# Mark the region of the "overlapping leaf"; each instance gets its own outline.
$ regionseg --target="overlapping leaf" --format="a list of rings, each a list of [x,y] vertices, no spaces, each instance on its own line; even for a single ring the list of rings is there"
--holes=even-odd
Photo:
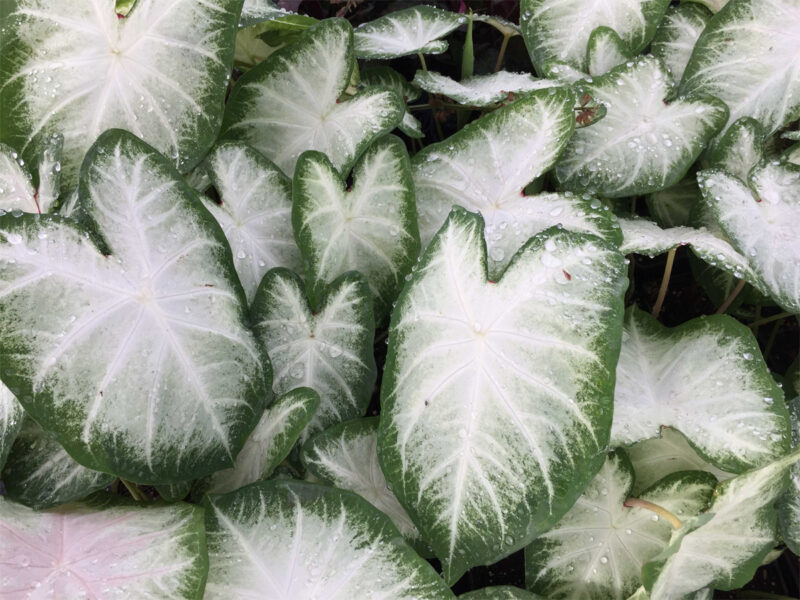
[[[680,81],[698,39],[713,14],[709,10],[696,3],[686,2],[676,6],[670,6],[667,10],[663,19],[660,23],[652,42],[651,52],[663,61],[675,81]]]
[[[587,46],[587,56],[586,60],[588,75],[593,76],[603,75],[615,67],[630,60],[632,56],[625,43],[611,27],[599,26],[590,35]]]
[[[764,146],[765,138],[763,129],[758,122],[749,117],[742,117],[734,122],[720,138],[711,155],[711,163],[713,167],[721,169],[743,181],[746,182],[752,169],[759,165],[764,158]]]
[[[512,586],[493,586],[484,588],[466,593],[459,596],[460,600],[543,600],[541,597],[519,588]]]
[[[491,105],[513,97],[517,94],[556,86],[553,81],[545,79],[538,79],[527,73],[518,73],[502,71],[486,75],[479,75],[456,81],[442,74],[431,71],[417,71],[414,79],[414,83],[429,93],[444,95],[461,104],[482,107]]]
[[[653,193],[647,196],[646,201],[650,214],[661,227],[670,228],[689,225],[691,212],[700,196],[700,191],[694,176],[690,174],[679,182],[671,187]],[[620,223],[625,228],[625,221]]]
[[[395,91],[406,103],[416,100],[420,95],[420,89],[406,80],[401,74],[387,66],[378,66],[361,71],[361,85],[365,87],[384,87]],[[407,136],[418,139],[424,137],[420,121],[406,108],[401,121],[397,126]]]
[[[790,474],[789,484],[786,492],[779,504],[779,520],[781,535],[783,540],[792,552],[800,555],[800,466],[796,462],[790,469]],[[788,403],[789,410],[792,420],[792,426],[793,448],[800,448],[800,395]]]
[[[0,470],[5,464],[6,460],[18,433],[23,426],[24,412],[21,406],[7,387],[0,381]]]

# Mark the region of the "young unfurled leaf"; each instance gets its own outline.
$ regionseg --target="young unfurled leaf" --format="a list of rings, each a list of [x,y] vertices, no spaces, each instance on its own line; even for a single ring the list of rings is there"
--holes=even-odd
[[[444,95],[461,104],[480,107],[489,106],[514,97],[515,94],[529,92],[540,89],[556,87],[557,83],[546,79],[538,79],[527,73],[517,73],[502,71],[486,75],[479,75],[456,81],[444,75],[431,71],[417,71],[414,79],[414,83],[429,93]]]
[[[24,413],[22,407],[8,388],[0,381],[0,471],[5,464],[7,457],[18,434],[23,425]]]
[[[291,230],[292,190],[291,181],[270,161],[253,148],[241,143],[223,143],[215,148],[206,160],[207,170],[220,198],[219,204],[205,196],[200,196],[206,207],[220,224],[230,244],[236,269],[245,291],[248,302],[252,301],[259,284],[267,270],[276,267],[285,267],[298,271],[302,265],[300,254]]]
[[[800,554],[800,463],[795,463],[789,470],[789,484],[784,496],[779,503],[779,521],[782,539],[794,554]],[[800,395],[789,402],[788,406],[792,422],[793,448],[800,448]]]
[[[650,214],[660,227],[667,228],[686,226],[690,224],[690,215],[693,207],[700,197],[700,190],[694,175],[688,175],[676,184],[663,190],[655,192],[647,196],[646,203]]]
[[[634,62],[616,68],[591,82],[581,81],[576,86],[579,95],[587,94],[607,106],[607,114],[597,125],[577,130],[556,167],[556,176],[565,189],[592,193],[611,198],[648,193],[669,187],[681,179],[702,150],[706,142],[718,132],[727,118],[727,107],[714,97],[676,99],[669,104],[663,102],[674,85],[661,62],[653,57],[641,57]]]
[[[97,495],[86,501],[69,505],[50,511],[38,512],[0,497],[0,562],[3,566],[3,595],[11,599],[25,597],[36,598],[128,597],[132,596],[197,600],[202,596],[208,565],[202,509],[183,503],[138,505],[103,495]]]
[[[237,597],[323,598],[327,600],[350,600],[356,598],[383,598],[395,600],[445,600],[453,597],[436,572],[404,542],[389,519],[356,494],[320,485],[288,481],[271,481],[254,484],[231,494],[207,497],[205,501],[210,565],[205,595],[208,600],[229,599],[233,593]]]
[[[421,542],[419,532],[388,486],[378,461],[377,449],[378,429],[378,417],[347,421],[315,435],[304,444],[301,457],[304,465],[314,476],[338,488],[354,492],[365,499],[389,517],[404,537],[412,544]]]
[[[743,116],[752,117],[761,123],[768,135],[800,116],[800,79],[795,68],[800,61],[800,4],[783,0],[732,0],[711,19],[696,44],[680,85],[680,94],[705,94],[714,96],[726,103],[730,110],[729,125]]]
[[[364,275],[372,291],[376,322],[382,321],[389,311],[419,253],[419,239],[413,187],[407,150],[400,140],[392,136],[378,141],[360,158],[354,169],[352,186],[348,188],[328,159],[318,152],[305,153],[298,162],[294,177],[292,218],[296,238],[302,253],[307,275],[307,287],[312,305],[318,305],[329,283],[347,271],[357,271]]]
[[[360,275],[349,272],[332,282],[319,305],[312,307],[307,300],[302,281],[288,270],[276,269],[266,273],[252,306],[254,329],[268,351],[274,370],[273,391],[280,396],[300,386],[312,388],[320,397],[319,407],[300,438],[303,442],[313,433],[340,422],[363,416],[369,402],[376,376],[376,369],[373,351],[374,328],[373,309],[369,287]]]
[[[679,82],[689,61],[697,40],[711,18],[712,14],[709,10],[695,3],[687,2],[676,6],[670,6],[667,10],[663,19],[660,23],[652,42],[651,51],[654,55],[662,60],[675,81]]]
[[[349,84],[354,64],[352,28],[344,19],[327,19],[306,30],[295,43],[277,51],[238,80],[228,102],[223,127],[223,139],[241,140],[251,144],[291,177],[300,153],[309,150],[317,150],[327,155],[339,172],[347,172],[361,153],[377,138],[393,129],[401,120],[404,110],[403,100],[390,90],[380,89],[366,90],[344,101],[339,100]]]
[[[751,170],[762,162],[765,156],[764,148],[765,138],[763,129],[759,123],[750,117],[742,117],[733,123],[719,140],[715,146],[710,158],[713,167],[721,169],[747,183]]]
[[[612,28],[605,26],[599,26],[592,32],[588,41],[586,64],[588,68],[588,74],[593,77],[603,75],[615,67],[630,60],[632,56],[625,43]]]
[[[463,594],[459,596],[459,600],[544,600],[542,597],[522,589],[512,586],[491,586]]]
[[[221,230],[174,168],[151,148],[127,132],[109,131],[100,137],[87,156],[83,169],[79,206],[96,235],[91,238],[76,223],[47,215],[0,216],[0,314],[4,315],[0,351],[4,381],[28,412],[84,466],[143,483],[166,483],[198,477],[230,465],[261,412],[269,385],[268,362],[246,324],[243,294],[234,270],[230,250]],[[108,258],[92,242],[101,237]]]
[[[355,45],[356,57],[364,59],[390,59],[412,54],[440,54],[447,50],[448,44],[442,39],[466,21],[466,16],[428,6],[417,6],[397,11],[361,25],[355,30]]]
[[[289,453],[303,430],[310,422],[320,403],[318,394],[309,388],[298,387],[286,393],[265,411],[256,427],[246,441],[244,447],[238,455],[233,468],[219,471],[211,476],[202,486],[204,492],[210,494],[224,494],[235,490],[245,485],[267,478],[278,465]]]
[[[428,248],[393,312],[386,366],[381,392],[382,406],[378,453],[387,481],[443,564],[446,581],[453,582],[470,566],[491,563],[515,551],[554,523],[571,505],[602,462],[611,413],[611,399],[625,281],[623,260],[613,246],[594,236],[552,229],[524,245],[498,282],[489,281],[482,219],[456,208]]]
[[[635,308],[628,311],[617,373],[611,441],[615,445],[626,445],[657,436],[662,426],[672,427],[683,433],[704,458],[719,468],[733,472],[761,466],[785,453],[789,447],[789,422],[781,391],[770,375],[755,339],[749,329],[728,315],[717,315],[695,319],[673,329],[664,328],[653,317]]]
[[[634,472],[625,454],[619,450],[609,456],[601,469],[571,509],[554,527],[537,538],[526,550],[526,571],[527,587],[551,599],[624,600],[640,586],[642,565],[662,551],[670,539],[672,524],[645,508],[625,506],[634,482]],[[711,474],[699,472],[683,472],[674,474],[657,483],[638,497],[685,518],[697,514],[708,506],[716,481]]]
[[[166,3],[155,0],[139,0],[127,18],[118,19],[114,1],[17,0],[5,26],[0,51],[0,140],[20,150],[26,161],[37,155],[52,133],[63,133],[63,187],[70,189],[76,184],[82,158],[99,134],[112,127],[129,130],[165,154],[182,173],[187,171],[202,159],[217,135],[222,115],[222,108],[233,58],[233,43],[241,0],[182,0]]]

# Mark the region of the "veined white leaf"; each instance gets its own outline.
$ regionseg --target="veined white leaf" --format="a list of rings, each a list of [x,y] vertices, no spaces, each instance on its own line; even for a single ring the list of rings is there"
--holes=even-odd
[[[417,53],[426,54],[439,54],[447,50],[448,44],[442,39],[466,21],[466,16],[428,6],[416,6],[396,11],[355,28],[355,49],[357,58],[366,59],[389,59]]]
[[[586,61],[589,75],[594,76],[603,75],[615,67],[630,60],[632,56],[626,44],[612,28],[605,26],[601,26],[593,30],[588,40]]]
[[[24,167],[24,162],[14,150],[4,144],[0,144],[0,209],[4,212],[19,211],[37,214],[41,211],[37,201],[36,192],[31,180],[31,176]]]
[[[311,388],[320,395],[320,405],[311,421],[301,435],[302,442],[312,434],[340,422],[363,416],[369,402],[376,376],[373,348],[374,324],[370,289],[362,277],[353,273],[344,274],[330,285],[321,303],[312,308],[307,299],[302,281],[286,269],[275,269],[267,273],[261,284],[252,308],[255,332],[267,349],[274,368],[273,391],[280,396],[300,386]]]
[[[294,14],[290,11],[276,6],[273,0],[244,0],[239,22],[239,27],[242,28]]]
[[[382,407],[378,450],[385,477],[430,546],[443,561],[445,581],[454,582],[469,566],[492,563],[525,545],[564,514],[602,463],[609,421],[625,277],[622,257],[612,245],[594,236],[551,229],[525,244],[497,283],[487,280],[487,263],[482,219],[456,207],[428,248],[393,312],[381,398]]]
[[[107,598],[112,597],[167,598],[195,600],[202,596],[208,566],[202,509],[183,503],[138,505],[105,495],[97,495],[86,501],[43,512],[38,512],[0,497],[0,562],[3,566],[3,595],[10,600],[25,598]]]
[[[277,51],[238,80],[229,99],[223,124],[223,138],[241,140],[251,144],[290,176],[301,153],[307,150],[317,150],[327,155],[340,172],[347,172],[361,153],[377,138],[390,131],[399,123],[404,111],[403,101],[394,92],[384,89],[366,90],[344,101],[339,102],[349,83],[354,64],[352,29],[345,19],[327,19],[304,31],[296,42]]]
[[[591,79],[588,73],[575,68],[568,64],[560,61],[549,61],[541,67],[542,75],[548,79],[552,79],[563,85],[571,85],[582,79]]]
[[[551,529],[537,538],[525,551],[527,587],[549,599],[588,600],[626,600],[641,584],[641,568],[644,563],[659,554],[670,540],[672,525],[645,508],[625,506],[634,482],[634,472],[624,452],[618,450],[607,458],[602,468],[567,514]],[[711,474],[699,472],[684,472],[667,477],[645,492],[640,497],[684,518],[697,514],[708,506],[716,481]]]
[[[406,111],[401,121],[398,125],[398,129],[403,133],[409,137],[419,139],[425,138],[422,129],[422,123],[408,111]]]
[[[457,81],[433,71],[417,71],[414,78],[414,83],[429,93],[444,95],[461,104],[482,107],[489,106],[508,99],[510,95],[528,92],[540,89],[556,87],[559,83],[546,79],[538,79],[527,73],[517,73],[502,71],[486,75],[478,75]]]
[[[721,137],[715,146],[711,154],[710,161],[712,166],[723,170],[747,183],[750,171],[765,159],[764,147],[765,137],[763,129],[757,121],[749,117],[742,117],[733,123]]]
[[[388,313],[419,253],[419,237],[413,185],[407,150],[398,138],[391,136],[377,141],[362,156],[354,168],[352,187],[348,188],[326,156],[317,152],[308,152],[299,159],[294,175],[292,220],[297,241],[303,256],[311,305],[318,305],[329,283],[347,271],[358,271],[365,277],[372,293],[376,322],[381,322]]]
[[[692,593],[691,593],[683,597],[682,600],[714,600],[714,590],[711,588],[705,588]],[[651,597],[644,586],[640,586],[627,600],[651,600]]]
[[[796,141],[800,141],[800,130],[795,130],[793,131],[787,131],[781,134],[781,138],[784,139],[792,140]]]
[[[412,83],[407,81],[404,76],[390,67],[386,66],[376,66],[363,70],[360,74],[361,87],[382,87],[390,89],[396,92],[406,102],[412,102],[418,99],[421,94],[419,87]]]
[[[750,189],[738,179],[718,170],[700,171],[698,178],[705,200],[711,208],[716,219],[733,244],[747,259],[753,270],[757,273],[774,300],[789,312],[800,313],[800,239],[800,230],[795,226],[800,220],[800,166],[787,163],[769,162],[753,169],[750,174]]]
[[[789,486],[779,504],[779,520],[781,537],[792,552],[800,555],[800,464],[796,463],[790,468]],[[793,448],[800,448],[800,395],[787,403],[792,421]]]
[[[5,464],[6,460],[18,433],[23,426],[24,412],[22,407],[8,388],[0,381],[0,470]]]
[[[661,227],[670,228],[689,225],[690,219],[690,213],[701,194],[694,175],[689,175],[671,187],[653,193],[647,196],[646,201],[650,214]]]
[[[200,196],[204,204],[220,224],[233,252],[236,269],[245,291],[248,302],[252,302],[259,284],[269,269],[280,266],[298,271],[302,265],[299,249],[292,234],[291,218],[292,206],[292,183],[274,164],[253,148],[241,143],[223,143],[215,148],[206,160],[207,171],[220,197],[220,204],[205,196]]]
[[[25,424],[17,436],[1,476],[9,498],[38,510],[55,506],[83,498],[95,491],[111,485],[116,478],[112,475],[88,469],[71,458],[59,443],[49,435],[32,419],[26,419]]]
[[[675,81],[680,81],[682,77],[698,38],[713,15],[709,10],[698,4],[689,2],[684,2],[679,5],[668,7],[664,17],[659,25],[651,45],[651,52],[663,61]]]
[[[472,17],[473,22],[482,22],[491,25],[501,33],[505,37],[513,37],[521,34],[519,25],[496,15],[486,14],[473,14]]]
[[[207,497],[205,501],[210,565],[205,598],[212,600],[236,597],[343,600],[443,600],[454,597],[436,572],[405,543],[389,519],[356,494],[324,486],[301,482],[270,481],[254,484],[231,494]]]
[[[704,458],[719,468],[738,473],[750,468],[761,466],[785,453],[789,447],[789,423],[782,392],[769,373],[755,338],[748,328],[726,314],[694,319],[672,329],[664,328],[650,315],[633,307],[628,311],[617,373],[611,445],[627,445],[659,435],[662,426],[672,427],[683,433]]]
[[[766,555],[773,549],[777,542],[777,517],[774,503],[786,488],[788,468],[800,459],[800,453],[796,452],[763,467],[722,482],[716,488],[712,505],[705,514],[686,520],[683,527],[674,533],[667,548],[643,567],[642,578],[653,600],[678,600],[695,591],[707,587],[723,590],[738,589],[750,580]]]
[[[459,596],[459,600],[545,600],[540,596],[536,595],[523,589],[512,586],[491,586],[463,594]]]
[[[735,474],[719,469],[699,456],[689,443],[684,435],[675,429],[668,427],[661,427],[660,436],[638,442],[627,448],[626,452],[632,464],[635,474],[635,480],[632,492],[635,496],[666,476],[681,471],[705,471],[711,473],[719,481],[731,478]]]
[[[711,19],[696,44],[680,85],[680,94],[705,94],[714,96],[726,103],[730,110],[729,124],[744,116],[752,117],[761,123],[768,135],[800,116],[800,77],[797,72],[800,61],[800,6],[796,1],[774,0],[732,0]]]
[[[37,203],[41,212],[51,212],[55,206],[60,196],[60,188],[62,167],[61,162],[63,151],[63,134],[53,134],[49,139],[45,140],[37,163],[38,178]]]
[[[81,180],[80,213],[89,220],[111,257],[105,257],[75,223],[48,215],[0,216],[0,315],[4,316],[0,350],[4,381],[28,412],[84,466],[142,483],[167,483],[201,476],[230,465],[261,412],[269,385],[269,364],[248,327],[244,312],[244,296],[234,271],[230,251],[221,230],[174,168],[150,147],[128,133],[112,130],[102,135],[87,155]]]
[[[391,519],[403,537],[411,543],[420,542],[420,533],[388,486],[378,461],[377,448],[379,417],[372,417],[345,422],[317,434],[306,442],[303,447],[301,457],[304,466],[317,478],[338,488],[354,492],[368,501]]]
[[[670,0],[593,0],[587,3],[583,0],[522,0],[520,26],[532,61],[539,73],[543,72],[543,66],[550,61],[560,61],[587,72],[586,51],[591,33],[599,26],[606,26],[614,30],[634,55],[642,50],[652,38]]]
[[[727,107],[715,98],[679,98],[666,105],[664,99],[674,85],[660,60],[650,57],[640,57],[633,63],[627,63],[592,81],[580,81],[575,85],[579,96],[587,94],[607,107],[606,116],[596,124],[577,130],[556,167],[556,176],[565,189],[592,193],[611,198],[648,193],[669,187],[681,179],[702,150],[706,142],[718,132],[727,118]]]
[[[218,133],[233,56],[233,44],[241,0],[177,0],[167,3],[156,0],[137,0],[135,9],[123,20],[117,17],[114,0],[71,1],[57,0],[17,0],[5,27],[0,58],[0,140],[20,149],[25,158],[34,157],[52,133],[63,133],[63,188],[74,187],[82,158],[100,133],[113,127],[131,131],[169,157],[181,172],[186,172],[202,159]]]
[[[234,467],[213,474],[204,487],[205,494],[224,494],[235,490],[245,485],[267,478],[278,465],[289,453],[303,430],[311,420],[320,403],[319,396],[312,389],[299,387],[287,392],[265,411],[256,427],[246,441],[244,447],[238,455]]]

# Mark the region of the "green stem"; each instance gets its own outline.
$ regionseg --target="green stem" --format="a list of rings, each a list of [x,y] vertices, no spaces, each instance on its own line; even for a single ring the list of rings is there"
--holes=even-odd
[[[123,479],[120,480],[128,491],[133,499],[137,501],[146,502],[147,500],[146,496],[139,489],[136,484]]]
[[[409,105],[407,106],[407,110],[413,111],[416,110],[427,110],[431,108],[431,106],[428,102],[423,104],[419,104]]]
[[[754,322],[749,325],[750,328],[757,328],[761,326],[777,320],[783,319],[792,315],[788,312],[782,312],[765,318],[764,318]]]
[[[683,526],[683,522],[675,515],[666,509],[648,501],[635,498],[629,498],[622,504],[627,507],[636,507],[648,510],[667,520],[675,530],[679,529]]]
[[[732,291],[715,313],[716,314],[724,314],[745,286],[746,283],[744,279],[740,280]]]
[[[767,360],[770,354],[772,349],[778,333],[782,325],[782,322],[776,322],[770,333],[767,343],[765,346],[763,354],[765,362]]]
[[[498,72],[502,65],[504,58],[505,53],[511,36],[507,35],[504,35],[501,45],[499,53],[493,72]]]
[[[656,301],[652,311],[652,316],[658,318],[664,302],[668,287],[674,262],[677,246],[668,251],[664,272]]]
[[[421,53],[417,53],[421,64],[422,70],[426,72],[428,71],[425,59],[423,54]]]

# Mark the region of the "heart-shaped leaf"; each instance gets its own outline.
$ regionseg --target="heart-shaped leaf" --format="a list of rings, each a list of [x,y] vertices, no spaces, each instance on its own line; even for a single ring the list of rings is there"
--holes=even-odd
[[[207,497],[206,508],[210,567],[205,596],[208,600],[227,599],[234,593],[237,597],[320,598],[327,600],[350,600],[354,598],[390,598],[394,600],[442,600],[453,597],[436,572],[405,543],[389,519],[356,494],[324,486],[300,482],[271,481],[254,484],[231,494]]]
[[[136,7],[124,20],[117,17],[114,0],[79,1],[49,0],[18,0],[10,17],[5,21],[0,52],[0,140],[20,150],[26,159],[35,156],[53,133],[63,133],[63,177],[66,188],[74,187],[83,156],[102,131],[116,127],[129,130],[171,158],[182,173],[200,161],[216,137],[222,117],[222,108],[233,58],[233,44],[241,0],[177,0],[166,4],[157,0],[137,0]]]
[[[661,426],[672,427],[683,433],[704,458],[719,468],[736,473],[762,465],[784,454],[789,449],[789,419],[784,405],[782,392],[771,376],[762,357],[756,340],[748,328],[729,316],[717,315],[695,319],[670,330],[662,326],[652,317],[634,307],[628,311],[617,373],[611,441],[615,445],[627,445],[659,435]]]
[[[459,600],[544,600],[542,597],[531,593],[525,590],[512,586],[493,586],[484,588],[466,593],[459,596]]]
[[[251,144],[291,177],[300,153],[309,150],[317,150],[327,155],[340,172],[347,172],[361,153],[377,138],[393,129],[400,121],[405,109],[401,98],[391,90],[370,88],[340,103],[340,98],[348,86],[355,61],[353,51],[353,31],[344,19],[327,19],[305,31],[296,42],[277,51],[238,80],[228,102],[223,127],[223,139],[238,139]]]
[[[527,587],[551,599],[624,600],[640,586],[642,565],[662,551],[669,541],[672,527],[668,521],[643,508],[625,506],[634,482],[634,472],[625,454],[618,450],[609,457],[572,508],[553,528],[536,539],[525,551]],[[699,472],[684,472],[665,478],[641,495],[640,499],[653,503],[683,518],[693,516],[708,506],[716,481],[711,474]]]
[[[588,67],[588,74],[593,77],[605,74],[615,67],[630,60],[632,56],[625,43],[611,27],[599,26],[591,34],[587,46],[587,56],[586,63]]]
[[[682,77],[698,38],[713,15],[709,10],[695,3],[687,2],[676,6],[668,7],[664,17],[659,25],[651,45],[651,51],[654,55],[662,60],[675,81],[680,81]]]
[[[238,455],[234,467],[213,474],[203,486],[205,493],[212,494],[224,494],[235,490],[245,485],[267,478],[278,465],[287,456],[305,428],[311,420],[320,403],[319,396],[312,389],[299,387],[287,392],[269,408],[265,412]]]
[[[373,295],[376,321],[380,322],[387,315],[419,253],[419,238],[413,186],[408,156],[404,143],[392,136],[378,141],[365,152],[354,168],[352,186],[348,188],[326,156],[316,152],[307,152],[298,162],[294,177],[292,218],[296,238],[304,259],[309,295],[312,305],[317,305],[330,282],[347,271],[358,271],[364,275]]]
[[[492,563],[524,545],[555,522],[567,510],[602,463],[608,428],[625,278],[622,256],[609,244],[594,236],[551,230],[525,244],[498,282],[489,281],[482,218],[457,207],[430,245],[393,311],[387,360],[381,392],[382,406],[378,453],[387,481],[443,564],[446,581],[454,582],[469,566]]]
[[[734,122],[720,138],[716,144],[711,155],[711,165],[723,170],[743,181],[748,181],[748,177],[752,169],[762,162],[765,157],[764,147],[765,137],[763,129],[757,121],[749,117],[742,117]]]
[[[788,489],[779,504],[779,521],[782,538],[791,551],[800,555],[800,465],[796,463],[790,468],[790,477]],[[800,448],[800,395],[788,403],[788,407],[792,420],[792,426],[793,448]]]
[[[485,75],[478,75],[457,81],[433,71],[417,71],[414,79],[414,83],[429,93],[444,95],[461,104],[482,107],[489,106],[513,97],[517,94],[547,88],[555,87],[558,83],[545,79],[538,79],[527,73],[518,73],[503,71]]]
[[[0,381],[0,470],[5,465],[8,455],[17,436],[23,425],[24,413],[22,407],[7,387]]]
[[[87,155],[81,180],[80,211],[101,239],[110,257],[103,256],[82,228],[69,221],[46,215],[0,216],[0,313],[4,319],[0,347],[4,381],[28,411],[80,464],[138,482],[165,483],[198,477],[230,465],[259,416],[269,385],[268,362],[246,324],[244,297],[234,271],[229,247],[219,227],[168,161],[128,132],[110,131],[102,135]]]
[[[682,178],[710,138],[718,132],[727,118],[727,107],[715,98],[679,98],[667,104],[662,100],[669,94],[673,84],[662,63],[653,57],[641,57],[634,62],[623,65],[592,81],[580,81],[576,86],[579,96],[587,94],[607,107],[605,118],[595,125],[577,130],[556,167],[556,175],[564,189],[587,192],[613,198],[649,193],[671,186]]]
[[[242,143],[223,143],[215,148],[206,160],[208,172],[220,199],[219,204],[206,196],[200,196],[205,205],[221,226],[230,244],[234,257],[234,264],[250,303],[264,275],[269,269],[280,266],[299,271],[301,264],[300,253],[291,230],[292,190],[291,181],[271,162],[256,150]]]
[[[155,504],[142,506],[98,494],[87,501],[44,512],[38,512],[0,497],[0,562],[3,566],[3,595],[10,598],[105,598],[146,597],[198,600],[202,597],[208,564],[202,509],[186,504]]]
[[[311,388],[320,395],[319,407],[301,436],[303,442],[313,433],[340,422],[363,416],[369,402],[376,376],[376,369],[373,351],[374,328],[373,311],[369,287],[360,275],[349,272],[332,282],[319,305],[313,308],[307,300],[302,281],[287,269],[274,269],[266,274],[252,306],[254,329],[268,351],[274,370],[273,391],[280,396],[300,386]]]

